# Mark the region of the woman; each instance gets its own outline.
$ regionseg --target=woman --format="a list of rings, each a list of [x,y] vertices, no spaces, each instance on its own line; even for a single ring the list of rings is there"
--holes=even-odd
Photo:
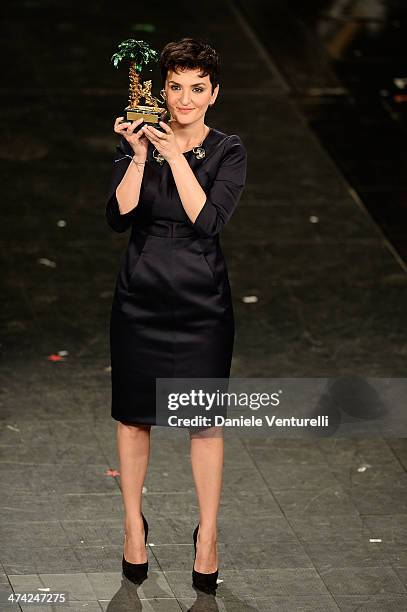
[[[122,491],[125,510],[125,543],[122,563],[124,575],[137,584],[146,578],[148,566],[146,547],[148,524],[141,510],[141,495],[148,464],[151,426],[156,424],[155,381],[157,377],[193,378],[198,377],[225,378],[229,377],[234,337],[234,317],[227,269],[219,241],[220,232],[233,213],[245,184],[246,172],[246,150],[239,136],[226,134],[204,123],[206,110],[214,104],[219,92],[219,56],[210,46],[188,37],[166,45],[159,58],[163,85],[162,94],[171,117],[170,125],[160,122],[161,131],[145,124],[140,128],[141,120],[124,123],[121,116],[115,120],[114,131],[121,136],[106,209],[107,222],[118,233],[131,228],[131,234],[117,279],[111,313],[110,330],[112,392],[112,417],[118,421],[117,436]],[[193,535],[195,558],[192,572],[193,584],[201,590],[214,593],[217,582],[216,520],[220,500],[223,458],[223,438],[220,427],[205,430],[206,435],[190,431],[192,468],[200,509],[200,521]]]

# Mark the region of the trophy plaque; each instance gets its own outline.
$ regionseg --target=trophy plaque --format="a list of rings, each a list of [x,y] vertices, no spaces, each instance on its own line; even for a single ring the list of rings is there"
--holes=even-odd
[[[124,110],[124,122],[139,120],[140,116],[144,121],[135,129],[138,131],[145,124],[151,125],[161,131],[165,130],[159,125],[159,121],[164,121],[170,116],[166,109],[160,106],[160,101],[152,95],[152,80],[142,81],[140,76],[143,69],[143,66],[151,71],[150,64],[157,62],[157,52],[150,47],[145,41],[132,39],[127,39],[119,44],[117,52],[113,54],[111,61],[116,69],[122,60],[129,60],[129,94],[128,105]]]

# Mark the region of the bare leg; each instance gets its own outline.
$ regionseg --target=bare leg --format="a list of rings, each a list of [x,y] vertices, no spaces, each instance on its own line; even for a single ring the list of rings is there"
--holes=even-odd
[[[150,434],[151,426],[134,424],[122,422],[118,422],[117,433],[117,443],[120,466],[120,481],[125,513],[125,540],[124,553],[125,559],[131,563],[143,563],[147,561],[147,553],[144,541],[144,528],[141,513],[141,502],[142,490],[147,470],[150,451]]]
[[[198,433],[190,432],[191,440],[191,463],[200,510],[199,528],[197,540],[197,551],[195,565],[195,570],[202,573],[214,573],[218,567],[217,544],[217,515],[220,502],[224,453],[224,446],[223,431],[221,427],[212,427]]]

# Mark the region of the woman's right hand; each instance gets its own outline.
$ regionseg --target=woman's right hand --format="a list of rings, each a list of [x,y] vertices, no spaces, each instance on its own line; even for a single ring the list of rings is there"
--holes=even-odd
[[[141,161],[145,161],[147,156],[149,139],[147,139],[142,130],[134,133],[135,128],[143,122],[143,118],[130,122],[121,122],[125,117],[117,117],[114,124],[114,131],[123,136],[132,148],[137,159]]]

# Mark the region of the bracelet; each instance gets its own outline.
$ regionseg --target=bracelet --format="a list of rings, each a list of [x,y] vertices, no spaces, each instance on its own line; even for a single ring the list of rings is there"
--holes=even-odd
[[[136,162],[134,159],[134,157],[131,157],[131,161],[138,166],[142,166],[145,165],[148,160],[146,160],[142,162]]]
[[[115,163],[122,160],[122,159],[129,158],[134,164],[139,165],[145,165],[145,162],[146,164],[148,160],[146,160],[143,162],[136,162],[131,155],[127,154],[124,155],[124,156],[114,160]]]

